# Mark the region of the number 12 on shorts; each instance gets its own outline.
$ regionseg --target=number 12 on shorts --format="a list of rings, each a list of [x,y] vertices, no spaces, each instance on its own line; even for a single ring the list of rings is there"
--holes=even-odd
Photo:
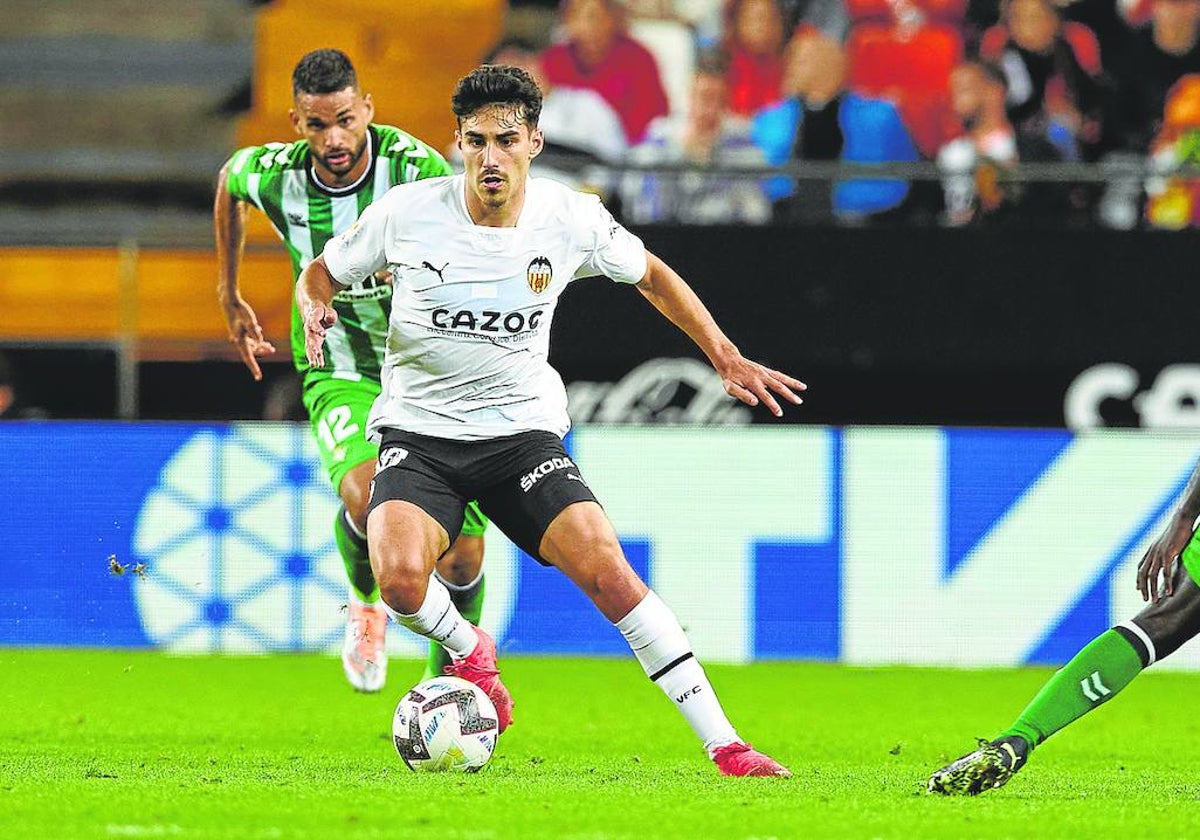
[[[318,435],[327,450],[332,450],[349,437],[360,430],[359,424],[351,422],[352,413],[350,406],[342,405],[333,408],[322,418],[318,425]]]

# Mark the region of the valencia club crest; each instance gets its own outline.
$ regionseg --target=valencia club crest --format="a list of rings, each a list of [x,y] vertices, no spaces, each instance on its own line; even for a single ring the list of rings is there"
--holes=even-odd
[[[530,262],[527,269],[527,281],[532,291],[536,294],[541,294],[550,286],[553,276],[552,266],[547,258],[540,256]]]

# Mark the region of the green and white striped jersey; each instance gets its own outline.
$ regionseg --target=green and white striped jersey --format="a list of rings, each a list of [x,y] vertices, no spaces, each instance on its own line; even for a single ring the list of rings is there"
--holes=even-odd
[[[397,184],[452,174],[453,170],[439,152],[400,129],[385,125],[369,126],[370,164],[360,182],[338,190],[323,186],[314,176],[306,140],[242,148],[229,161],[227,188],[234,198],[249,202],[265,213],[289,251],[295,281],[303,269],[322,252],[327,240],[351,227],[365,208]],[[392,285],[370,278],[336,294],[333,302],[340,319],[327,334],[325,344],[326,371],[340,378],[379,378],[392,300]],[[291,340],[295,365],[300,370],[307,370],[303,326],[293,294],[291,320]]]

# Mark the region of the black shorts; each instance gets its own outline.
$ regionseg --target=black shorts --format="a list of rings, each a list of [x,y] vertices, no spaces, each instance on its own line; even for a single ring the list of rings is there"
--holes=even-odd
[[[549,564],[539,553],[542,537],[555,516],[572,503],[597,500],[555,434],[536,430],[502,438],[478,441],[460,441],[425,436],[386,428],[383,433],[367,514],[384,501],[401,500],[415,504],[442,525],[452,543],[460,533],[467,501],[476,500],[483,513],[507,535],[512,542],[543,564]]]

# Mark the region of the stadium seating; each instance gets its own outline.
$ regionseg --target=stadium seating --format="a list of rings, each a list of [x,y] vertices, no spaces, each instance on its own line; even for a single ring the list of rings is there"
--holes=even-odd
[[[9,178],[36,178],[45,183],[94,184],[108,196],[113,183],[206,193],[220,164],[237,145],[289,138],[290,75],[295,62],[308,48],[343,47],[355,60],[366,87],[376,95],[378,120],[396,122],[441,147],[449,144],[453,125],[447,102],[455,79],[468,71],[501,32],[505,0],[346,0],[334,6],[309,0],[278,0],[259,10],[243,0],[157,0],[112,0],[98,5],[64,0],[7,0],[0,22],[0,100],[11,117],[0,126],[0,170]],[[8,280],[0,285],[0,340],[74,341],[136,338],[141,358],[161,358],[186,345],[192,353],[224,348],[225,326],[212,292],[217,274],[211,251],[191,249],[124,251],[114,248],[11,247],[2,254]],[[9,215],[25,226],[7,230],[9,241],[53,241],[38,233],[52,228],[72,241],[111,241],[112,233],[91,237],[95,219],[108,219],[103,231],[126,230],[129,237],[206,246],[211,223],[180,222],[187,215],[170,207],[153,214],[97,202],[89,195],[48,213],[24,208]],[[243,287],[273,341],[287,346],[291,286],[288,260],[261,214],[250,213],[249,246],[244,262]],[[222,99],[253,73],[253,107],[241,124],[217,111]],[[66,310],[60,304],[64,262],[69,265],[74,305]]]
[[[506,3],[502,0],[407,0],[403,4],[384,0],[344,0],[333,7],[321,0],[278,0],[259,13],[255,29],[253,98],[251,110],[238,130],[239,146],[292,137],[288,111],[291,105],[291,74],[297,60],[310,49],[335,46],[345,51],[354,62],[364,89],[374,95],[377,121],[397,124],[438,148],[450,145],[454,124],[449,109],[449,96],[457,79],[473,68],[500,36]]]
[[[240,0],[208,0],[202,3],[168,0],[151,3],[123,0],[91,4],[59,0],[6,0],[0,22],[0,101],[7,116],[0,128],[0,170],[10,177],[29,177],[48,182],[185,177],[212,164],[232,138],[228,118],[217,114],[219,103],[250,71],[251,8]]]
[[[0,340],[108,341],[123,337],[137,339],[142,359],[167,357],[174,347],[186,346],[194,352],[199,345],[225,350],[225,323],[212,291],[217,273],[215,253],[205,250],[156,250],[126,251],[110,248],[8,248],[3,253],[6,280],[0,284],[0,310],[6,313],[0,324]],[[281,347],[286,347],[290,321],[290,266],[285,253],[251,249],[243,259],[242,286],[246,298],[253,304],[266,333]],[[70,265],[71,307],[62,307],[63,265]]]
[[[252,145],[295,137],[288,113],[291,106],[291,75],[297,60],[311,49],[334,46],[346,51],[355,64],[363,88],[374,96],[377,122],[396,124],[441,150],[451,145],[454,125],[448,102],[456,80],[473,68],[501,34],[506,0],[409,0],[402,4],[380,0],[347,0],[337,6],[338,27],[331,26],[329,4],[318,0],[277,0],[259,14],[255,27],[252,107],[237,129],[237,146]],[[249,242],[268,242],[277,238],[264,216],[252,212],[247,229]],[[432,37],[436,33],[453,33],[453,37]]]

